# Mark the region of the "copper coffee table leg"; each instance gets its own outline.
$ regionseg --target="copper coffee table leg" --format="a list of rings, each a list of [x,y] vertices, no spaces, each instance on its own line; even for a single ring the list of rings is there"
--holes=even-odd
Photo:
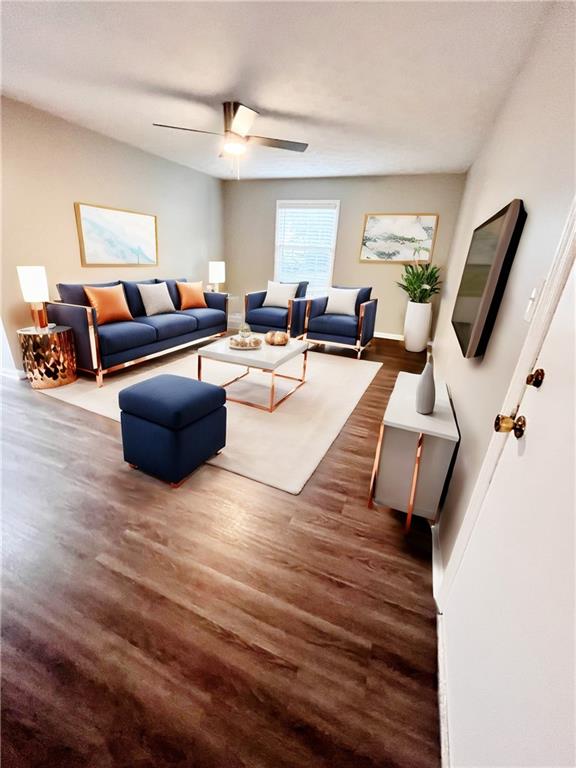
[[[198,366],[197,375],[198,381],[202,381],[202,359],[201,355],[198,355]]]
[[[275,407],[274,405],[275,395],[275,372],[271,370],[271,382],[270,393],[269,408],[269,412],[273,412]]]
[[[405,532],[410,530],[412,516],[414,508],[420,464],[423,446],[423,433],[419,433],[418,439],[411,487],[406,519]]]

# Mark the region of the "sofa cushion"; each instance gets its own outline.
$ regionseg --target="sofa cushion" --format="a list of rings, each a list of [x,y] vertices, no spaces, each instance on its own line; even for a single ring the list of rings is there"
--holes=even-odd
[[[332,287],[327,289],[328,299],[325,312],[328,314],[339,314],[352,316],[356,316],[356,305],[359,289],[345,289]]]
[[[226,313],[221,310],[209,308],[197,308],[195,309],[181,310],[178,314],[183,314],[195,318],[197,321],[199,329],[209,328],[217,326],[226,325]]]
[[[158,341],[178,336],[195,331],[198,327],[197,321],[194,317],[190,317],[178,312],[179,313],[162,314],[149,317],[141,317],[135,318],[134,322],[148,326],[155,329]]]
[[[359,314],[359,309],[361,304],[365,302],[370,300],[371,295],[372,287],[361,287],[354,290],[358,290],[358,295],[356,301],[356,314]],[[334,286],[334,288],[347,288],[347,286]]]
[[[289,300],[294,299],[299,287],[299,283],[285,283],[273,281],[268,281],[266,295],[262,306],[267,307],[273,307],[288,308]]]
[[[152,343],[157,340],[156,332],[154,328],[143,325],[135,321],[126,321],[107,324],[103,326],[98,326],[98,334],[101,353],[104,355],[108,355]]]
[[[223,406],[226,400],[225,390],[221,387],[186,377],[166,374],[156,376],[128,387],[119,393],[119,404],[122,411],[175,430],[183,428]]]
[[[171,313],[175,311],[175,308],[169,293],[165,282],[148,285],[140,284],[138,286],[145,309],[146,316],[153,316],[159,314]]]
[[[203,281],[199,281],[195,282],[189,282],[177,283],[177,287],[180,295],[180,308],[184,310],[186,309],[203,308],[207,307],[207,303],[204,294],[203,285]]]
[[[122,286],[118,285],[109,287],[96,287],[87,285],[84,288],[89,301],[96,313],[96,320],[99,325],[103,325],[108,323],[132,320],[132,316],[127,303],[125,294]]]
[[[133,317],[143,316],[146,314],[145,309],[138,286],[141,284],[152,284],[156,283],[156,278],[134,281],[122,281],[122,283],[130,311]]]
[[[351,337],[353,340],[356,336],[358,325],[358,318],[354,316],[335,314],[324,314],[310,319],[308,329],[310,332],[336,336]]]
[[[260,326],[268,326],[277,329],[286,329],[287,325],[288,309],[273,307],[259,307],[248,312],[246,316],[246,321],[249,325],[252,324]]]
[[[169,279],[163,280],[157,278],[157,282],[165,282],[168,288],[169,293],[171,298],[174,305],[177,310],[181,308],[180,299],[180,295],[177,286],[177,282],[187,282],[187,278]]]
[[[84,289],[84,284],[70,284],[58,283],[57,285],[58,293],[62,302],[77,305],[90,306],[90,303]],[[121,281],[117,280],[116,281],[103,283],[89,284],[89,286],[98,288],[103,287],[110,287],[118,285]]]

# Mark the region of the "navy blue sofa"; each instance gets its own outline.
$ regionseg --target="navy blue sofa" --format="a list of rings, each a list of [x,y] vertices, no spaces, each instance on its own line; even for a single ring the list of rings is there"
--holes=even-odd
[[[355,308],[355,315],[329,314],[325,313],[328,297],[321,297],[308,300],[306,313],[304,339],[322,344],[328,344],[352,348],[357,352],[357,358],[361,357],[363,351],[374,337],[375,324],[378,299],[370,299],[372,288],[368,287],[359,288]]]
[[[204,308],[181,310],[180,298],[175,279],[154,279],[91,284],[96,287],[113,286],[122,284],[133,320],[97,325],[95,312],[90,305],[82,284],[57,284],[61,302],[48,302],[47,309],[49,321],[72,327],[74,334],[78,369],[95,374],[99,387],[103,382],[103,374],[132,365],[147,359],[189,346],[197,341],[224,334],[227,329],[228,298],[226,293],[204,293],[208,307]],[[137,284],[165,282],[177,312],[147,317]],[[185,277],[177,282],[186,282]]]
[[[308,282],[304,280],[298,284],[295,298],[288,301],[288,308],[269,306],[263,306],[267,291],[252,292],[245,295],[245,320],[254,332],[266,333],[270,330],[289,332],[292,337],[299,337],[303,335],[305,318],[306,302],[305,298]]]

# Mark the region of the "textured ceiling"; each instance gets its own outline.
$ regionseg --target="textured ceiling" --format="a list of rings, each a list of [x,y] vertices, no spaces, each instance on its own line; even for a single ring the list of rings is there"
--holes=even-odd
[[[222,130],[221,101],[238,100],[262,113],[252,128],[256,134],[307,142],[311,145],[303,155],[262,147],[251,147],[241,162],[242,178],[302,177],[463,171],[472,163],[487,130],[527,54],[547,4],[538,2],[233,3],[151,2],[3,2],[3,93],[122,141],[221,178],[232,176],[231,162],[219,157],[220,139],[151,127],[155,121],[217,131]]]

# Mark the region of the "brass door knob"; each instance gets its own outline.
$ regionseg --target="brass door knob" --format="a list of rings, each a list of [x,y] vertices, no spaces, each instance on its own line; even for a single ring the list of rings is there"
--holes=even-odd
[[[545,372],[543,368],[538,368],[528,375],[526,380],[526,384],[538,388],[542,385],[545,376]]]
[[[515,419],[510,416],[506,416],[499,413],[496,417],[494,424],[494,428],[496,432],[503,432],[505,433],[513,431],[516,438],[519,439],[523,437],[526,427],[526,420],[524,416],[519,416]]]

